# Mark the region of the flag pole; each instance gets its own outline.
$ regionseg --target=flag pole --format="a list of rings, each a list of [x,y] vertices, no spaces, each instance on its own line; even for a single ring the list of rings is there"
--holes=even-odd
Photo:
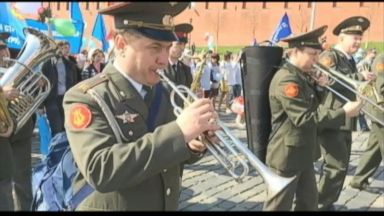
[[[316,5],[315,2],[311,2],[311,9],[312,7],[311,14],[311,19],[310,26],[310,30],[313,30],[314,26],[315,18]]]

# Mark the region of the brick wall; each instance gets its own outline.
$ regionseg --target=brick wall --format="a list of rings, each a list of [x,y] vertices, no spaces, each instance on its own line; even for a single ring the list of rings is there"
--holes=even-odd
[[[306,2],[200,2],[196,2],[194,8],[188,8],[174,19],[175,24],[183,22],[192,23],[194,29],[191,35],[191,41],[195,42],[196,46],[205,46],[206,42],[203,37],[208,33],[213,35],[216,43],[220,46],[242,46],[249,45],[254,37],[259,42],[270,38],[284,13],[287,12],[292,30],[296,34],[308,30],[310,26],[312,8],[310,3]],[[375,41],[384,41],[384,3],[380,2],[317,2],[316,4],[314,27],[318,27],[322,25],[329,25],[326,35],[329,43],[334,43],[337,39],[332,33],[333,28],[341,21],[346,18],[359,15],[367,17],[371,22],[371,26],[365,35],[364,40]],[[96,2],[81,2],[80,4],[86,24],[85,34],[87,38],[91,38],[92,29],[98,10]],[[70,11],[67,8],[67,2],[49,2],[53,12],[58,17],[65,18],[69,18]],[[114,26],[112,17],[104,16],[108,29]],[[109,2],[99,2],[99,8],[103,8],[108,6]],[[60,4],[60,10],[58,10],[57,4]],[[48,5],[48,2],[44,2],[43,5]]]

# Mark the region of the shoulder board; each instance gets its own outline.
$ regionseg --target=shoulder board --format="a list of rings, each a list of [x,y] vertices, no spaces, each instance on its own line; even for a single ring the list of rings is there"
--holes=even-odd
[[[104,74],[99,74],[85,81],[84,81],[78,85],[78,88],[85,93],[90,89],[98,85],[103,82],[107,81],[108,79],[106,75]]]

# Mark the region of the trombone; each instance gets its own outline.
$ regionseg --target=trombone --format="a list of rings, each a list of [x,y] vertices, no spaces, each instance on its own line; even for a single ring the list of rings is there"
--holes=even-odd
[[[215,144],[207,137],[203,137],[203,141],[207,143],[207,148],[218,161],[229,173],[237,182],[241,183],[243,178],[248,175],[249,169],[247,162],[248,162],[258,171],[265,183],[269,197],[274,197],[284,190],[296,177],[287,178],[279,176],[266,167],[240,140],[230,133],[229,129],[223,125],[222,121],[217,120],[220,130],[215,131],[215,135],[219,138],[219,143]],[[165,72],[161,70],[156,71],[160,76],[162,80],[166,82],[173,90],[170,94],[171,105],[173,106],[175,115],[178,116],[183,109],[177,105],[175,101],[175,94],[182,98],[186,105],[191,104],[191,100],[197,100],[198,98],[188,87],[181,85],[176,86],[164,73]],[[238,172],[239,168],[242,172],[238,175],[236,169]],[[241,157],[245,155],[246,160]],[[227,153],[229,150],[230,154]],[[224,148],[228,149],[224,150]]]
[[[368,97],[373,96],[380,102],[378,94],[375,88],[370,81],[358,81],[354,80],[335,70],[331,68],[328,68],[323,65],[319,63],[317,63],[312,66],[320,72],[323,73],[346,88],[354,93],[367,102],[380,112],[384,112],[384,108],[374,101],[373,101]],[[373,120],[384,126],[384,120],[376,117],[374,114],[370,113],[367,109],[363,107],[362,110],[365,114]],[[329,86],[324,86],[329,90],[346,101],[350,101],[349,99]]]

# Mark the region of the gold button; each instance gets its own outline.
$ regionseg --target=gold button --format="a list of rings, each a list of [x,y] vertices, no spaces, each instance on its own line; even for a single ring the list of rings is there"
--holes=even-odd
[[[119,92],[121,96],[125,97],[125,93],[122,91]]]
[[[171,189],[169,188],[167,188],[166,193],[166,194],[168,197],[171,193]]]
[[[133,135],[133,131],[131,130],[128,132],[129,136],[132,136]]]
[[[163,169],[163,172],[166,173],[167,171],[167,169]]]

